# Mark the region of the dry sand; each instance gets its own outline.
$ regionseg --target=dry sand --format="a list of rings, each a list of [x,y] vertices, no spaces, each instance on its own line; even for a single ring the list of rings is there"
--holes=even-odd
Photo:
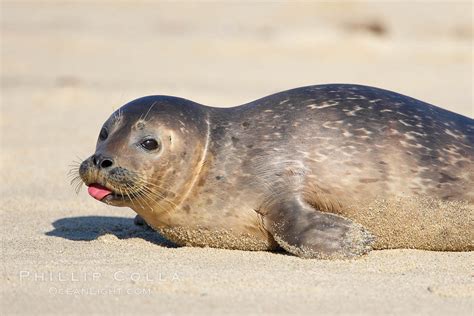
[[[472,95],[472,2],[364,3],[240,3],[208,2],[198,3],[98,2],[4,1],[2,5],[1,30],[2,49],[1,72],[1,258],[2,262],[0,314],[175,314],[354,314],[473,315],[473,253],[448,253],[408,250],[375,251],[360,259],[351,261],[305,260],[279,253],[251,252],[193,248],[173,248],[156,234],[133,225],[133,213],[130,209],[108,207],[93,200],[82,192],[77,196],[68,184],[66,175],[70,161],[91,155],[100,126],[113,109],[131,99],[148,94],[175,94],[209,105],[226,106],[237,105],[277,91],[304,85],[337,82],[347,82],[372,85],[400,92],[472,117],[474,113]]]

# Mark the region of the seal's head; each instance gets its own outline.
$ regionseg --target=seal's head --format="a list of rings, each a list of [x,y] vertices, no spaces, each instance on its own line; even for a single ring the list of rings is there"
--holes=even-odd
[[[82,180],[88,187],[89,194],[96,199],[115,206],[128,206],[134,209],[154,208],[159,202],[164,201],[174,204],[181,191],[185,190],[187,184],[191,179],[188,174],[192,175],[197,166],[202,159],[205,137],[202,126],[206,124],[206,117],[200,105],[184,99],[164,96],[149,96],[132,101],[113,113],[100,130],[95,152],[91,157],[82,162],[79,168],[79,174]]]

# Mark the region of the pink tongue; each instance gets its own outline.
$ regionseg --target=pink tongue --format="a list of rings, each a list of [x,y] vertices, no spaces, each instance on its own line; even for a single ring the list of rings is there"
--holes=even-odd
[[[100,201],[101,200],[105,197],[110,194],[112,194],[112,191],[98,184],[91,184],[88,188],[88,193],[94,198]]]

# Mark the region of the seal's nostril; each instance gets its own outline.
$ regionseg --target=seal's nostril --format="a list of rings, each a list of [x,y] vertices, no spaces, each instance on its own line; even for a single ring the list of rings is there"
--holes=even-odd
[[[108,168],[112,166],[113,164],[113,160],[109,158],[104,157],[100,154],[96,154],[92,156],[92,162],[94,165],[95,166],[99,168]]]
[[[103,168],[107,168],[113,165],[113,164],[112,160],[107,159],[103,159],[100,163],[100,167]]]

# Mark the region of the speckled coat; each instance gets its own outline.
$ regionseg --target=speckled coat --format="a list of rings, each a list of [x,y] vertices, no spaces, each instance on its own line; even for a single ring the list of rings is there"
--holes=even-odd
[[[366,86],[334,84],[299,88],[272,95],[241,106],[230,108],[212,108],[176,97],[154,96],[140,98],[126,105],[105,124],[115,125],[116,134],[110,133],[110,139],[128,139],[139,121],[151,128],[166,126],[167,132],[158,133],[162,146],[161,151],[174,152],[166,157],[163,153],[151,163],[121,167],[135,173],[144,167],[153,169],[153,182],[161,188],[161,199],[154,199],[148,208],[130,202],[122,204],[133,208],[147,223],[178,244],[254,250],[274,249],[279,246],[301,257],[346,257],[361,254],[373,248],[415,248],[437,250],[471,250],[474,246],[474,123],[471,119],[400,94]],[[97,151],[120,157],[119,145],[98,144]],[[98,179],[87,179],[86,184]],[[106,175],[108,171],[97,171]]]

